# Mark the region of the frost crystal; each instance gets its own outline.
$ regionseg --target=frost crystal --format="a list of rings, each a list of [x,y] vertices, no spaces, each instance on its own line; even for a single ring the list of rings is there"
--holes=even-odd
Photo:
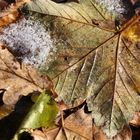
[[[36,66],[34,67],[39,67],[45,63],[46,61],[47,56],[48,56],[50,51],[53,47],[53,42],[49,34],[41,24],[40,22],[29,19],[28,20],[24,19],[23,19],[19,21],[19,22],[11,24],[10,26],[4,29],[3,34],[0,35],[0,41],[5,42],[10,49],[15,53],[17,58],[23,62],[29,64]]]
[[[108,9],[107,10],[113,13],[115,12],[116,13],[120,13],[120,14],[125,12],[125,8],[122,3],[122,0],[96,0],[99,4],[104,6]]]

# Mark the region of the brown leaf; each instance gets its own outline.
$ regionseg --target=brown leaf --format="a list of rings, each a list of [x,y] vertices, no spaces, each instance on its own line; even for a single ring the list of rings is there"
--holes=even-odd
[[[102,130],[96,127],[93,123],[92,119],[91,114],[85,114],[83,110],[84,109],[81,109],[77,111],[78,112],[72,114],[64,120],[64,125],[48,129],[43,129],[43,131],[36,130],[31,133],[33,137],[37,140],[39,140],[40,137],[41,139],[42,140],[74,140],[95,140],[131,140],[132,136],[132,135],[131,131],[129,127],[124,127],[123,130],[114,137],[109,139],[103,132]]]
[[[8,4],[6,1],[2,0],[0,0],[0,10],[2,10],[9,5]]]
[[[18,20],[20,16],[19,10],[18,9],[22,7],[25,3],[29,2],[31,0],[17,0],[16,3],[10,5],[7,9],[3,10],[0,14],[0,29],[1,29],[6,26],[7,26],[12,23]]]
[[[91,115],[87,114],[84,113],[83,109],[78,110],[76,113],[71,114],[70,116],[65,119],[63,123],[64,125],[50,129],[47,129],[43,131],[46,136],[46,139],[49,140],[73,140],[71,139],[80,140],[78,139],[83,140],[91,140],[93,139],[92,124],[92,120]]]
[[[92,130],[92,120],[91,115],[87,114],[85,114],[83,110],[81,110],[77,111],[76,113],[74,113],[67,118],[66,119],[64,125],[65,128],[74,132],[79,135],[81,135],[81,137],[85,137],[87,139],[91,139],[89,140],[93,139]]]
[[[13,110],[11,107],[12,106],[2,105],[0,107],[0,119],[1,119],[10,114]]]
[[[40,130],[36,130],[32,132],[32,136],[34,137],[34,140],[45,140],[46,139],[46,135],[41,131]],[[47,138],[47,140],[48,140],[48,139]]]
[[[45,89],[52,89],[53,86],[51,81],[50,80],[47,76],[41,76],[37,71],[37,70],[30,66],[27,66],[23,64],[22,67],[20,64],[15,58],[8,50],[9,49],[2,47],[4,46],[0,46],[0,85],[0,89],[4,89],[6,90],[3,96],[3,100],[5,104],[10,105],[14,105],[17,101],[21,95],[23,95],[25,96],[34,91],[41,91]]]
[[[112,140],[132,140],[132,133],[129,127],[127,126],[125,127],[124,127],[122,131],[115,136]]]
[[[130,121],[130,124],[136,126],[140,126],[140,112],[136,112],[134,115],[133,120]]]

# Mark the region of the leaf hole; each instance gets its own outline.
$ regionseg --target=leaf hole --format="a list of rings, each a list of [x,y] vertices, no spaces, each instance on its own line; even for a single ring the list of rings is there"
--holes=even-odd
[[[87,102],[84,107],[84,113],[88,114],[92,112],[88,110],[88,107]]]
[[[68,61],[68,57],[65,56],[64,59],[66,61]]]
[[[2,97],[3,99],[3,95],[6,90],[7,89],[0,89],[0,105],[3,105],[4,103]]]
[[[97,26],[99,26],[99,24],[94,18],[92,21],[92,25],[93,24]]]

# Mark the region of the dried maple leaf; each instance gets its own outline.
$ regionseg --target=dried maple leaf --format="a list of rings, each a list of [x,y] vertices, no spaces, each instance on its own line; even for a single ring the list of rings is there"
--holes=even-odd
[[[78,140],[99,140],[131,140],[131,131],[129,127],[124,127],[122,132],[120,133],[115,137],[111,139],[108,139],[104,133],[98,128],[94,126],[92,119],[91,114],[85,114],[82,107],[82,109],[78,110],[77,112],[73,113],[64,120],[63,125],[59,126],[58,126],[51,128],[45,129],[47,128],[42,128],[42,131],[35,129],[37,130],[26,130],[33,136],[35,140],[41,139],[42,140],[73,140],[71,139]]]
[[[93,134],[92,120],[91,115],[85,114],[82,108],[81,110],[79,110],[75,113],[72,114],[64,120],[64,126],[62,125],[47,129],[43,128],[43,129],[42,133],[40,130],[39,132],[36,130],[32,132],[31,131],[32,136],[36,139],[41,137],[41,138],[45,140],[45,139],[50,140],[73,140],[71,139],[80,140],[92,140],[93,138]]]
[[[78,3],[72,3],[58,4],[48,0],[40,0],[29,3],[28,7],[30,11],[46,14],[42,19],[51,32],[52,38],[56,39],[58,43],[56,43],[57,52],[54,52],[47,65],[50,68],[46,71],[54,81],[56,91],[65,102],[71,105],[75,99],[80,97],[88,99],[88,105],[90,110],[92,110],[92,116],[95,120],[95,124],[103,129],[104,133],[109,137],[113,137],[122,130],[124,125],[128,125],[136,110],[139,111],[140,107],[140,97],[138,94],[140,91],[140,58],[139,39],[136,39],[133,43],[130,35],[126,36],[124,31],[132,31],[128,29],[133,27],[133,23],[139,23],[139,15],[135,16],[127,23],[118,30],[110,30],[110,27],[106,26],[99,26],[111,20],[113,24],[115,24],[113,18],[110,13],[108,13],[106,9],[100,7],[95,0],[82,0]]]
[[[53,85],[49,78],[46,76],[41,76],[37,71],[37,70],[30,66],[25,65],[23,64],[22,66],[8,50],[8,49],[4,47],[1,44],[0,49],[0,89],[5,89],[5,92],[3,96],[3,100],[5,104],[9,105],[13,105],[17,102],[18,98],[22,95],[26,95],[25,96],[32,92],[37,91],[41,91],[46,89],[50,89],[50,91],[53,87]]]

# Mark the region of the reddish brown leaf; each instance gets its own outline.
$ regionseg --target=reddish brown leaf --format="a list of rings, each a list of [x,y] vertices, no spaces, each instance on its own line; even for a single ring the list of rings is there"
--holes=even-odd
[[[17,21],[18,20],[20,16],[19,11],[18,9],[22,7],[25,3],[29,2],[31,0],[17,0],[16,3],[10,5],[7,9],[2,11],[0,14],[0,29],[4,28],[3,27],[7,26],[12,23]]]
[[[2,0],[0,0],[0,8],[1,10],[8,6],[8,3],[6,1]]]
[[[136,126],[140,126],[140,112],[136,112],[133,118],[134,119],[130,121],[130,124]]]

